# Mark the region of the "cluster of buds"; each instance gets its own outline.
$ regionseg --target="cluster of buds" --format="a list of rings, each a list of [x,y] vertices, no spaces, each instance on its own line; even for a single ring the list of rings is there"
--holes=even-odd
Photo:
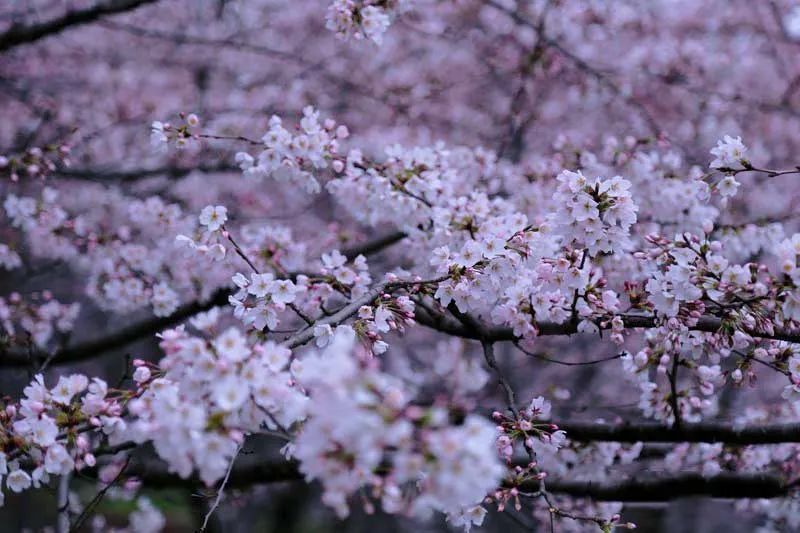
[[[0,155],[0,177],[7,177],[13,182],[18,182],[22,177],[43,179],[55,171],[60,166],[70,166],[70,148],[66,143],[48,145],[41,147],[33,147],[20,154],[8,155]]]
[[[498,512],[503,512],[511,501],[516,511],[521,511],[522,505],[519,498],[520,494],[519,487],[526,483],[536,482],[543,482],[547,477],[547,472],[540,470],[537,461],[532,461],[525,465],[518,465],[514,466],[506,480],[506,484],[511,488],[500,488],[493,493],[491,497],[487,497],[487,503],[490,503],[492,499],[497,505]]]
[[[523,442],[525,449],[531,452],[544,446],[556,451],[563,446],[566,441],[566,433],[559,429],[557,425],[544,421],[550,417],[551,404],[541,396],[534,399],[526,409],[521,410],[517,416],[512,417],[495,410],[492,416],[497,424],[497,429],[500,435],[497,440],[497,447],[500,454],[507,462],[511,462],[514,450],[514,443],[519,440]]]
[[[359,337],[365,341],[373,354],[380,355],[386,351],[388,345],[383,339],[382,334],[393,331],[404,332],[406,326],[414,325],[414,303],[406,296],[394,297],[388,293],[384,293],[375,307],[371,306],[362,306],[358,313],[359,320],[354,324],[354,328]]]
[[[174,142],[175,147],[179,149],[186,148],[190,142],[199,139],[199,134],[193,129],[199,126],[200,122],[199,118],[195,113],[188,114],[181,112],[179,115],[182,123],[178,125],[174,125],[168,122],[154,121],[151,125],[151,142],[154,147],[165,147],[170,141]]]

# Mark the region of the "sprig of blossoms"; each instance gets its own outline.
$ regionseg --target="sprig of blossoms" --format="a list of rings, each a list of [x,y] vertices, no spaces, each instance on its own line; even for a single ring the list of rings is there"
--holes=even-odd
[[[271,341],[253,344],[237,329],[229,328],[210,339],[192,336],[181,328],[163,332],[161,346],[166,355],[154,370],[141,376],[141,385],[146,385],[145,393],[129,403],[128,408],[134,418],[125,437],[141,443],[151,441],[158,455],[167,462],[171,471],[186,478],[196,469],[202,480],[211,485],[223,476],[237,448],[246,434],[258,432],[263,426],[273,429],[290,427],[306,416],[306,396],[295,386],[288,370],[291,351]]]
[[[592,180],[587,178],[580,172],[564,171],[556,177],[560,185],[553,196],[554,204],[559,207],[552,216],[552,222],[555,228],[562,233],[566,242],[578,248],[586,248],[590,256],[624,250],[628,246],[630,229],[636,221],[638,208],[634,203],[630,191],[631,183],[617,175],[608,181],[598,178]]]
[[[573,518],[578,525],[574,531],[583,531],[587,523],[610,525],[624,529],[635,529],[635,524],[620,522],[621,505],[617,504],[594,506],[591,501],[557,498],[546,493],[546,480],[551,473],[562,479],[585,480],[601,480],[607,478],[614,466],[631,464],[636,460],[642,449],[641,442],[627,447],[619,443],[597,443],[583,444],[569,441],[566,433],[551,422],[552,404],[542,396],[537,396],[526,407],[511,415],[495,412],[492,417],[498,425],[497,450],[510,466],[518,460],[514,447],[521,447],[530,461],[527,465],[515,465],[507,483],[511,488],[497,491],[494,496],[500,511],[512,500],[516,509],[520,511],[519,492],[515,487],[529,481],[537,483],[541,490],[534,496],[544,505],[534,505],[534,516],[544,524],[550,523],[551,515]],[[569,509],[578,509],[583,511],[572,515]]]
[[[744,169],[749,164],[745,158],[745,154],[748,148],[743,144],[741,137],[732,137],[726,134],[723,139],[718,141],[717,146],[712,148],[710,152],[715,158],[710,164],[710,168],[725,171]]]
[[[122,411],[119,395],[111,395],[105,382],[97,378],[91,379],[79,373],[61,377],[52,389],[46,388],[43,376],[39,373],[23,392],[23,398],[17,403],[5,404],[0,412],[0,484],[5,476],[5,485],[14,492],[19,492],[48,483],[50,475],[66,475],[77,469],[94,466],[96,461],[93,451],[97,441],[117,437],[124,431],[126,426],[121,417]],[[4,497],[0,490],[0,505]]]
[[[159,150],[165,150],[171,142],[176,148],[181,149],[187,148],[192,143],[197,141],[199,137],[198,132],[194,129],[200,125],[200,120],[196,114],[189,114],[181,113],[182,124],[176,125],[169,122],[156,121],[152,122],[150,138],[152,146]]]
[[[309,193],[316,193],[322,190],[312,171],[327,168],[329,161],[335,157],[339,141],[348,137],[347,127],[337,125],[332,119],[326,119],[321,125],[319,121],[319,112],[309,105],[303,109],[303,117],[300,121],[300,132],[294,135],[284,127],[280,117],[273,115],[269,121],[269,131],[261,138],[265,148],[255,157],[245,152],[236,153],[236,160],[245,176],[261,179],[268,176],[280,181],[298,184]]]
[[[70,157],[71,147],[65,143],[30,148],[22,153],[10,155],[0,155],[0,177],[7,177],[12,182],[19,182],[21,178],[45,178],[56,171],[58,167],[69,167],[71,163]]]
[[[543,452],[545,447],[553,452],[558,450],[566,441],[566,433],[555,425],[546,421],[550,419],[552,406],[545,398],[540,396],[533,399],[526,409],[521,410],[518,417],[511,417],[496,411],[492,416],[497,423],[500,434],[497,439],[496,445],[501,455],[507,462],[511,462],[514,455],[514,444],[521,441],[527,449],[533,450],[537,453]]]
[[[378,45],[382,44],[384,35],[391,23],[393,17],[409,8],[412,0],[334,0],[328,7],[326,15],[326,28],[336,33],[337,37],[345,40],[352,39],[356,40],[367,39],[371,40]]]

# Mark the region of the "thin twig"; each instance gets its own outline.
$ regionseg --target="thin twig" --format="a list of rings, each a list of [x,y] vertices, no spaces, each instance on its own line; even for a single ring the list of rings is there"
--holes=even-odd
[[[678,355],[673,355],[672,370],[667,373],[670,384],[670,405],[674,419],[673,426],[676,430],[680,430],[682,422],[677,389],[677,376],[680,360]]]
[[[205,533],[209,521],[212,515],[219,505],[223,496],[225,487],[227,484],[232,472],[235,461],[243,445],[238,445],[232,457],[224,478],[219,488],[214,502],[205,517],[202,525],[200,529],[200,533]]]
[[[71,477],[71,473],[68,473],[60,477],[57,492],[57,504],[58,508],[57,525],[56,531],[59,533],[68,533],[70,530],[69,505],[69,489]]]
[[[130,456],[126,458],[125,463],[113,480],[103,487],[87,505],[75,521],[73,525],[69,527],[69,532],[71,533],[79,531],[85,522],[92,514],[108,491],[120,480],[124,473],[130,462]]]
[[[588,366],[618,359],[624,356],[624,352],[611,356],[599,359],[581,362],[575,362],[563,361],[552,358],[544,354],[537,353],[528,351],[521,347],[519,343],[515,341],[513,344],[522,352],[527,355],[538,359],[557,364],[567,366]]]

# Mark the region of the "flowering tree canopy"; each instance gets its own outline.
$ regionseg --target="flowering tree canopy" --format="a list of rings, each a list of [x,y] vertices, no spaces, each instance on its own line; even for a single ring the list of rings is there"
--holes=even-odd
[[[401,530],[612,531],[679,523],[684,530],[800,531],[800,6],[789,0],[301,0],[33,0],[0,6],[0,503],[20,527],[76,531],[221,530],[250,517],[278,531],[307,530],[335,520],[389,521]],[[164,493],[187,496],[184,523],[164,503]],[[692,496],[696,522],[663,503]],[[23,511],[32,502],[43,503],[41,514]],[[303,523],[306,506],[322,519]]]

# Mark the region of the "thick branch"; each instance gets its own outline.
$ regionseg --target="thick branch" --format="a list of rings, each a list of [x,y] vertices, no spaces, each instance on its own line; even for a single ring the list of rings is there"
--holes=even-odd
[[[417,306],[417,322],[438,331],[451,335],[475,340],[504,341],[514,341],[518,339],[510,328],[504,327],[488,327],[482,324],[480,328],[467,327],[459,321],[442,314],[434,314]],[[741,328],[746,333],[757,338],[784,341],[794,343],[800,343],[800,332],[792,331],[776,327],[772,333],[764,332],[748,328]],[[575,320],[561,324],[544,322],[536,324],[540,336],[547,336],[570,335],[578,332],[578,324]],[[640,315],[621,315],[625,328],[629,329],[646,328],[653,328],[658,326],[656,317]],[[712,316],[704,316],[699,319],[697,323],[688,329],[692,330],[713,333],[717,333],[722,326],[722,320]],[[607,324],[606,329],[611,326]]]
[[[243,488],[253,485],[302,480],[303,476],[296,462],[290,461],[260,462],[250,461],[237,465],[231,472],[226,486],[232,488]],[[129,474],[139,478],[148,485],[155,487],[176,487],[195,488],[199,486],[203,486],[203,482],[196,478],[183,479],[165,469],[163,463],[158,464],[152,462],[137,463],[128,469]]]
[[[357,313],[362,306],[367,305],[379,298],[385,293],[390,293],[394,290],[435,283],[442,281],[442,278],[433,280],[413,281],[413,280],[381,282],[362,296],[352,301],[334,314],[325,317],[318,320],[314,323],[292,335],[283,341],[286,346],[293,349],[307,343],[314,338],[314,332],[315,326],[329,325],[335,327]]]
[[[606,482],[577,481],[549,479],[547,485],[548,492],[588,498],[598,501],[653,502],[667,501],[694,496],[734,499],[749,498],[772,498],[787,497],[793,488],[779,477],[761,474],[722,474],[708,478],[695,473],[662,477],[656,477],[651,474],[647,478],[618,480]],[[539,480],[532,480],[522,485],[521,490],[535,492],[539,490]]]
[[[231,290],[227,288],[219,288],[208,301],[194,301],[181,306],[172,314],[166,317],[155,317],[146,319],[100,338],[73,345],[58,351],[54,354],[36,353],[30,354],[24,351],[0,351],[0,367],[24,367],[47,360],[53,365],[61,365],[81,361],[99,356],[109,351],[123,347],[144,338],[150,337],[166,329],[176,325],[199,313],[206,311],[214,307],[227,305]],[[350,261],[359,255],[368,255],[376,253],[402,240],[406,235],[401,232],[396,232],[341,251]]]
[[[193,172],[214,173],[242,172],[239,167],[228,164],[218,164],[216,165],[182,166],[170,166],[124,170],[119,170],[96,168],[63,168],[58,170],[57,174],[66,178],[102,182],[116,181],[121,182],[128,182],[160,176],[164,176],[175,179],[184,177]]]
[[[397,231],[375,239],[347,249],[341,253],[350,259],[353,259],[359,255],[363,255],[368,256],[376,253],[397,243],[406,238],[407,234],[401,231]]]
[[[132,10],[144,5],[156,2],[159,0],[107,0],[85,9],[69,11],[60,17],[44,22],[29,25],[19,24],[12,25],[7,31],[0,35],[0,52],[8,50],[17,46],[33,42],[48,36],[57,34],[68,28],[88,24],[102,17]]]
[[[96,357],[111,350],[123,347],[144,338],[150,337],[197,314],[215,307],[227,304],[230,291],[226,289],[219,289],[209,300],[204,302],[196,301],[188,303],[180,307],[171,315],[164,317],[156,317],[147,319],[116,331],[103,337],[70,346],[58,351],[54,355],[40,354],[33,353],[34,360],[26,352],[12,351],[0,354],[0,367],[25,367],[38,360],[35,358],[50,359],[53,365],[72,363]]]
[[[569,439],[584,442],[594,441],[621,442],[719,442],[732,445],[745,445],[791,443],[800,442],[800,424],[764,425],[735,428],[729,423],[709,423],[685,424],[678,429],[655,423],[613,424],[572,423],[559,424],[559,428],[565,430]]]
[[[635,478],[602,482],[561,480],[548,478],[547,488],[550,493],[589,498],[599,501],[657,502],[692,496],[702,496],[720,498],[767,498],[786,497],[793,488],[777,476],[745,474],[721,474],[707,479],[698,474],[691,473],[659,477]],[[242,488],[258,484],[301,480],[303,476],[294,462],[253,462],[233,468],[227,484],[228,488]],[[181,479],[163,469],[150,465],[145,468],[135,467],[131,471],[139,476],[148,485],[162,487],[184,487],[193,488],[203,484],[197,479]],[[524,484],[519,488],[524,491],[535,492],[539,490],[539,480],[533,480]]]
[[[330,325],[334,327],[357,313],[361,307],[373,301],[389,288],[389,283],[380,283],[364,295],[348,304],[337,312],[329,316],[319,320],[313,325],[309,326],[286,339],[283,344],[292,349],[307,343],[314,338],[314,326],[319,325]]]

